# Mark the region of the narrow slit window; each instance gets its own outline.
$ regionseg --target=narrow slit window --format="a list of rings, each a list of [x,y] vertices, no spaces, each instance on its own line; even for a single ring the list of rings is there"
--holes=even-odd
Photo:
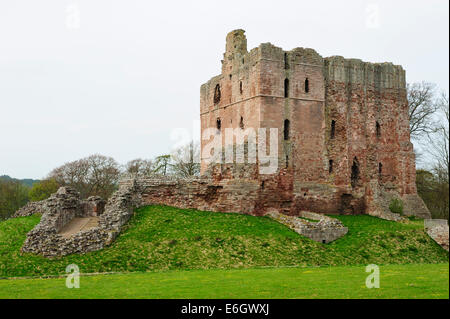
[[[284,122],[284,140],[289,140],[290,136],[290,122],[287,118]]]
[[[217,118],[216,123],[216,127],[219,132],[221,129],[221,119],[219,118]]]
[[[377,138],[380,138],[381,136],[381,127],[378,121],[376,123],[376,134]]]
[[[241,116],[239,125],[240,129],[244,129],[244,120],[242,116]]]
[[[241,94],[243,94],[243,84],[241,80],[239,85],[240,93]]]
[[[357,185],[359,178],[360,171],[359,168],[359,163],[356,157],[355,157],[353,161],[353,164],[351,168],[351,184],[352,188],[355,188]]]
[[[329,173],[331,174],[333,171],[333,160],[329,160]]]
[[[381,177],[382,173],[382,165],[383,167],[382,163],[379,163],[378,166],[378,173]]]
[[[285,69],[289,69],[288,57],[287,53],[284,53],[284,65],[285,63],[284,67]]]
[[[285,98],[289,97],[289,79],[286,78],[284,82],[284,96]]]
[[[336,122],[337,121],[333,120],[331,122],[331,127],[330,138],[333,139],[335,138],[335,130]]]
[[[309,85],[309,80],[307,77],[305,80],[305,93],[309,93],[310,88]]]
[[[221,98],[221,93],[220,86],[221,85],[217,84],[214,91],[214,104],[218,104],[219,103]]]
[[[287,154],[286,156],[286,160],[285,167],[288,168],[289,164],[289,158]]]

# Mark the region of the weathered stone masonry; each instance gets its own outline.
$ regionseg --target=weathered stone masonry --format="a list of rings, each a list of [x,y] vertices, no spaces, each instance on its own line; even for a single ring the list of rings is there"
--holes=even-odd
[[[417,195],[415,183],[415,161],[413,147],[410,141],[406,92],[405,73],[402,67],[387,63],[369,63],[337,56],[324,58],[312,49],[297,48],[287,52],[269,43],[262,44],[248,52],[246,38],[242,29],[228,33],[221,74],[202,85],[200,107],[202,134],[206,134],[208,128],[214,128],[225,146],[231,142],[226,140],[224,132],[228,128],[236,129],[255,128],[278,128],[278,171],[271,175],[258,174],[258,163],[254,169],[253,181],[243,180],[238,176],[227,176],[233,165],[218,164],[214,181],[230,178],[236,179],[240,193],[248,192],[257,201],[239,210],[261,215],[270,207],[292,215],[304,210],[322,213],[369,214],[382,217],[390,214],[388,207],[391,199],[395,197],[403,199],[406,214],[429,218],[430,214],[423,202]],[[209,161],[214,155],[202,154],[202,173],[207,171]],[[202,140],[202,149],[216,137],[212,135],[209,140]]]
[[[408,109],[404,69],[389,63],[367,63],[360,60],[335,57],[324,58],[312,49],[297,48],[287,52],[267,42],[248,52],[246,38],[242,29],[228,33],[221,74],[201,86],[200,114],[202,134],[213,128],[211,140],[218,137],[225,144],[219,151],[202,157],[202,177],[189,179],[153,178],[123,179],[117,192],[105,204],[99,197],[80,201],[79,194],[68,188],[62,188],[48,200],[28,205],[16,213],[15,217],[28,215],[38,212],[43,214],[41,221],[28,235],[22,250],[48,256],[56,256],[102,249],[113,241],[133,213],[133,209],[142,205],[163,204],[178,207],[220,212],[231,212],[270,216],[311,239],[322,242],[329,242],[344,235],[348,230],[336,220],[315,214],[368,214],[392,220],[401,220],[400,216],[389,212],[389,203],[394,198],[401,198],[405,206],[405,214],[427,218],[431,215],[417,193],[415,185],[415,158],[409,134]],[[237,140],[226,141],[224,132],[228,127],[237,130],[268,128],[278,128],[278,167],[275,174],[259,174],[259,156],[255,164],[246,163],[208,164],[211,158],[221,158],[227,148],[237,149]],[[98,224],[64,237],[63,231],[75,218],[98,216]],[[294,216],[313,217],[321,221],[313,223]],[[433,237],[440,241],[442,232],[433,230]],[[210,141],[202,139],[202,151]]]
[[[48,199],[40,202],[30,204],[17,212],[14,217],[28,216],[40,212],[42,216],[40,223],[28,233],[22,248],[22,252],[38,254],[48,257],[63,256],[76,253],[84,253],[102,249],[112,243],[133,214],[135,208],[145,205],[163,204],[181,208],[191,208],[221,212],[236,212],[251,213],[254,209],[255,197],[252,197],[251,186],[251,180],[243,187],[234,180],[216,183],[208,178],[183,179],[161,178],[130,178],[121,180],[119,188],[106,203],[99,198],[90,198],[86,200],[81,200],[78,193],[70,187],[62,187]],[[321,221],[314,223],[281,214],[276,211],[272,211],[267,214],[297,232],[318,242],[327,243],[345,235],[347,229],[338,221],[325,216],[314,216],[310,215],[304,216]],[[88,218],[93,216],[97,224],[85,229],[76,229],[72,232],[66,233],[65,229],[73,224],[75,228],[80,223],[72,223],[81,218]],[[243,207],[248,207],[248,210],[241,211]]]
[[[79,194],[73,189],[68,187],[62,187],[48,199],[34,204],[29,207],[18,212],[15,217],[25,216],[35,213],[42,213],[41,222],[28,233],[21,251],[43,255],[47,257],[60,256],[99,250],[110,244],[119,234],[123,225],[127,222],[133,213],[134,208],[140,206],[140,199],[139,192],[132,182],[127,185],[120,187],[118,191],[114,193],[105,206],[104,201],[99,198],[91,198],[87,200],[80,200]],[[70,236],[64,236],[61,231],[76,218],[88,217],[86,216],[98,216],[98,224],[88,229],[77,232]]]

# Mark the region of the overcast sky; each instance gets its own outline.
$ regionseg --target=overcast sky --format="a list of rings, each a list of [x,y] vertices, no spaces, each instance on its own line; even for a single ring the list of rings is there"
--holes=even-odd
[[[299,0],[213,1],[63,0],[0,0],[0,175],[5,174],[18,178],[42,178],[52,169],[64,163],[96,153],[112,156],[122,164],[137,157],[150,158],[169,151],[172,145],[171,134],[176,127],[192,130],[193,123],[199,118],[199,89],[201,84],[220,73],[220,61],[223,56],[227,31],[240,28],[246,30],[249,50],[266,41],[286,49],[310,46],[323,56],[340,55],[372,62],[390,61],[406,68],[408,82],[429,80],[448,92],[449,78],[449,21],[447,0],[422,1],[348,1],[305,1]]]

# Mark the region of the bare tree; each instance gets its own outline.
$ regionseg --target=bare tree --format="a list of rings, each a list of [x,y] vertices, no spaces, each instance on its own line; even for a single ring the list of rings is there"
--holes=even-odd
[[[152,161],[151,160],[141,159],[134,159],[136,160],[129,161],[125,166],[125,173],[141,176],[150,176],[154,174],[154,165]]]
[[[53,170],[48,176],[48,178],[52,178],[56,180],[59,185],[66,186],[72,186],[79,192],[82,198],[84,198],[95,195],[100,196],[104,198],[108,198],[116,188],[120,174],[119,165],[113,158],[96,154],[79,160],[67,163]]]
[[[424,82],[407,84],[407,96],[409,107],[409,111],[410,133],[412,138],[416,139],[420,137],[434,132],[435,130],[435,123],[432,116],[436,113],[438,106],[435,102],[435,84]]]
[[[154,171],[156,174],[160,174],[165,176],[168,175],[170,166],[171,159],[171,155],[162,155],[155,158],[155,167]]]
[[[175,175],[181,177],[187,177],[198,176],[200,173],[200,165],[198,159],[200,154],[200,150],[199,143],[196,143],[192,142],[175,150],[172,155],[173,165],[172,163],[172,168]]]
[[[449,158],[449,101],[448,96],[443,92],[437,102],[438,110],[438,114],[440,118],[439,124],[436,129],[434,134],[431,134],[429,138],[429,151],[431,155],[432,155],[436,162],[434,169],[439,177],[445,178],[447,185],[449,182],[449,173],[450,169]]]

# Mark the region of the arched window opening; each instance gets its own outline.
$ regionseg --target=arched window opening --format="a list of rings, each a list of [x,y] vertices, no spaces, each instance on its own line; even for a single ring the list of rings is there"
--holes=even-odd
[[[284,96],[285,98],[289,97],[289,79],[286,78],[284,82]]]
[[[284,122],[284,140],[289,140],[290,136],[290,122],[287,118]]]
[[[240,93],[241,94],[243,94],[243,84],[241,80],[239,85]]]
[[[219,132],[220,132],[221,128],[221,119],[219,118],[217,118],[216,123],[216,127]]]
[[[333,139],[335,138],[335,130],[336,122],[337,121],[333,120],[331,122],[331,127],[330,138]]]
[[[221,93],[220,86],[218,83],[215,88],[214,95],[214,104],[218,104],[219,103],[221,98]]]
[[[329,173],[331,174],[333,171],[333,160],[329,160]]]
[[[240,129],[244,129],[244,121],[242,116],[241,116],[239,125]]]
[[[232,80],[232,74],[230,74],[229,77],[230,80]]]
[[[310,88],[309,87],[309,80],[307,77],[305,80],[305,93],[309,93]]]
[[[351,168],[351,184],[352,188],[354,188],[358,185],[357,184],[359,177],[360,172],[359,167],[359,163],[356,157],[355,157],[353,161],[353,164]]]
[[[381,127],[378,121],[376,123],[376,134],[377,138],[381,137]]]

